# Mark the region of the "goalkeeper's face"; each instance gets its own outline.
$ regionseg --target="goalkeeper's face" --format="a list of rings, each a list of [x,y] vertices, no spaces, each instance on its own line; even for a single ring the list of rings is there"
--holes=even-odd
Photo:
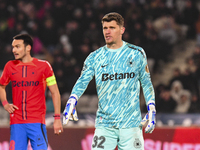
[[[103,33],[105,41],[108,46],[113,46],[111,45],[116,44],[120,42],[121,42],[122,38],[122,34],[124,33],[125,28],[123,26],[119,26],[116,21],[113,20],[109,22],[104,21],[102,24],[103,28]]]

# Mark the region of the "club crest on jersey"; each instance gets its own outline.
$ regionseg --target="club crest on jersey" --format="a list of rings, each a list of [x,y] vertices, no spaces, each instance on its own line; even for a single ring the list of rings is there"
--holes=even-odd
[[[135,138],[134,145],[135,148],[141,148],[142,145],[140,140],[138,139],[140,138]]]
[[[127,64],[129,67],[133,67],[135,63],[132,57],[131,57],[129,58],[128,59]]]
[[[37,72],[36,69],[33,68],[30,73],[29,73],[31,77],[33,77],[37,76]]]

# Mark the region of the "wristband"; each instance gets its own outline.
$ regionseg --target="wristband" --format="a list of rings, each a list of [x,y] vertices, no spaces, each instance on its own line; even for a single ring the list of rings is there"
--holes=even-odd
[[[60,114],[56,114],[52,116],[55,118],[53,119],[60,119]]]
[[[5,99],[2,103],[3,107],[4,106],[9,103],[8,102],[7,99],[6,101]]]

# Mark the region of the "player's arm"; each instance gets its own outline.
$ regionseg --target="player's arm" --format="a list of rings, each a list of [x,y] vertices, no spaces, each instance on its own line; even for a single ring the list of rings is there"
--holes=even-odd
[[[143,56],[141,58],[141,65],[140,76],[140,80],[144,95],[147,107],[148,112],[143,119],[140,126],[143,126],[147,123],[145,130],[146,133],[152,133],[155,127],[156,119],[155,99],[155,95],[153,86],[151,81],[150,74],[147,63],[146,55],[144,51],[143,52]]]
[[[75,94],[77,97],[77,101],[85,91],[88,85],[93,78],[94,76],[94,69],[93,65],[94,65],[93,53],[89,55],[86,59],[83,66],[80,77],[79,77],[74,86],[72,90],[71,94]]]
[[[15,109],[20,109],[18,107],[12,104],[9,104],[6,97],[6,89],[5,91],[6,86],[0,84],[0,99],[5,110],[9,112],[10,113],[14,113]]]
[[[78,100],[84,92],[86,89],[89,83],[92,79],[94,75],[94,69],[93,65],[94,63],[92,54],[90,54],[86,59],[84,63],[83,69],[82,70],[81,75],[77,81],[73,88],[70,96],[68,101],[67,102],[65,109],[63,113],[63,123],[64,125],[68,123],[69,119],[70,120],[78,121],[78,118],[75,106],[76,106]]]
[[[0,99],[3,105],[4,109],[10,113],[15,113],[13,112],[17,109],[19,109],[18,107],[13,104],[9,104],[7,100],[6,93],[6,84],[7,86],[10,81],[9,65],[10,63],[9,61],[5,66],[1,77],[0,80]]]
[[[61,103],[61,99],[59,90],[57,85],[55,76],[54,75],[46,79],[47,85],[51,93],[52,98],[54,107],[54,133],[57,134],[61,134],[59,133],[63,132],[63,130],[62,123],[60,119]]]

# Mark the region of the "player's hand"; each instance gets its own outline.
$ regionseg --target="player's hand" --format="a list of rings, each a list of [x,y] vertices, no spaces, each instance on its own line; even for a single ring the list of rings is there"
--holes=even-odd
[[[73,95],[71,95],[66,105],[65,109],[63,113],[63,125],[67,124],[69,120],[79,121],[78,120],[78,118],[75,106],[76,106],[77,102],[77,96]]]
[[[143,125],[144,126],[147,122],[147,125],[145,129],[145,133],[152,133],[155,127],[156,121],[156,115],[155,104],[154,102],[150,102],[147,107],[148,111],[148,112],[143,119],[140,124],[141,129]]]
[[[17,109],[18,110],[19,109],[16,105],[12,104],[7,103],[9,104],[4,105],[4,109],[8,112],[10,113],[14,113],[15,110]]]
[[[54,133],[58,135],[62,133],[63,131],[63,129],[62,124],[60,119],[55,119],[54,122],[53,126],[54,128]]]

